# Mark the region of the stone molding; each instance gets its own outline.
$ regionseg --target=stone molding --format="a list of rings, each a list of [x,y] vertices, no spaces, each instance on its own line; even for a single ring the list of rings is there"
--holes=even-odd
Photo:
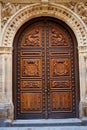
[[[80,1],[74,2],[76,1],[72,1],[64,5],[66,6],[72,10],[83,20],[86,25],[87,25],[87,1]]]
[[[1,15],[2,13],[1,18],[2,29],[3,27],[8,20],[13,15],[19,10],[24,7],[28,5],[40,2],[42,3],[45,2],[53,3],[52,2],[59,4],[61,4],[67,7],[77,14],[84,22],[87,26],[87,1],[85,0],[81,1],[81,0],[76,1],[78,0],[72,0],[74,1],[68,0],[61,0],[63,1],[59,0],[23,0],[25,1],[20,0],[22,1],[18,0],[20,1],[14,0],[5,0],[5,1],[0,0],[1,1],[2,1],[2,6]]]
[[[29,3],[27,4],[34,3],[41,2],[41,0],[0,0],[0,2],[5,3],[9,2],[12,3]]]
[[[0,54],[12,54],[12,47],[0,47]]]
[[[7,2],[16,3],[35,3],[43,1],[53,2],[60,3],[64,3],[71,2],[72,0],[0,0],[0,2],[7,3]],[[83,2],[87,2],[87,0],[78,0],[78,2],[85,1]],[[72,2],[77,2],[77,0],[73,0],[74,1]]]
[[[28,4],[24,4],[12,3],[9,2],[7,3],[2,4],[1,15],[1,27],[3,28],[6,23],[7,23],[8,19],[11,19],[9,18],[13,15],[19,10],[27,5]]]
[[[31,19],[37,17],[44,16],[48,16],[57,18],[63,21],[72,29],[76,36],[78,42],[78,46],[85,46],[87,43],[87,30],[85,25],[83,21],[72,11],[64,6],[59,4],[49,3],[38,3],[36,4],[28,5],[25,7],[24,7],[15,13],[8,21],[4,27],[2,31],[1,47],[2,46],[12,47],[14,37],[19,28],[26,22]]]

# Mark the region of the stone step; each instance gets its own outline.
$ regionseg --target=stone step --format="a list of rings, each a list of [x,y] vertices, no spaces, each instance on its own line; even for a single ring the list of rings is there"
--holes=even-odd
[[[52,127],[0,127],[0,130],[87,130],[87,126],[60,126],[54,127],[50,126]]]
[[[34,120],[14,120],[13,122],[10,120],[6,120],[0,119],[0,127],[4,127],[2,128],[6,127],[4,128],[8,127],[11,128],[9,127],[15,128],[13,127],[17,128],[16,127],[22,128],[20,127],[24,128],[27,127],[31,128],[29,127],[33,128],[37,128],[37,127],[42,129],[43,127],[46,128],[44,127],[52,128],[50,127],[54,128],[52,127],[56,128],[57,126],[57,128],[61,127],[78,126],[78,127],[81,126],[82,127],[83,126],[87,127],[87,117],[85,118],[82,119],[82,120],[75,118],[70,119],[72,118],[69,119],[48,119]]]
[[[8,119],[0,119],[0,127],[11,127],[12,123],[12,121]]]
[[[68,119],[43,119],[39,120],[41,119],[33,120],[17,120],[13,121],[12,126],[13,127],[41,127],[46,126],[44,127],[49,126],[79,126],[83,125],[83,124],[82,120],[75,118],[72,118]]]

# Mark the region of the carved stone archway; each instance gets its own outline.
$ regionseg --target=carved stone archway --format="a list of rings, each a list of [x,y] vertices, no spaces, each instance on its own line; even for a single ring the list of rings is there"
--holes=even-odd
[[[5,53],[1,59],[3,61],[2,68],[0,69],[5,70],[3,74],[2,88],[6,89],[6,99],[7,103],[9,100],[12,105],[12,52],[13,42],[15,35],[20,27],[26,22],[31,19],[37,17],[44,16],[48,16],[56,18],[61,20],[65,22],[73,31],[76,37],[78,44],[79,61],[80,85],[80,101],[81,103],[84,99],[85,101],[86,93],[86,79],[84,75],[85,75],[86,63],[86,53],[85,53],[87,49],[87,30],[85,25],[81,19],[80,19],[78,15],[77,15],[72,11],[64,6],[50,2],[48,3],[49,2],[43,3],[45,2],[40,2],[40,3],[29,5],[21,9],[14,14],[8,21],[4,27],[3,30],[1,38],[1,42],[2,52],[4,51]],[[12,115],[13,117],[13,114]]]
[[[3,46],[12,47],[14,37],[19,28],[26,22],[31,19],[36,17],[43,16],[49,16],[57,18],[65,22],[74,32],[76,36],[78,42],[78,46],[82,46],[86,44],[87,42],[87,32],[85,24],[83,22],[74,12],[62,5],[51,3],[36,3],[38,4],[33,4],[29,6],[29,5],[23,8],[16,12],[17,13],[13,15],[9,20],[5,26],[2,33],[2,41],[1,43]]]

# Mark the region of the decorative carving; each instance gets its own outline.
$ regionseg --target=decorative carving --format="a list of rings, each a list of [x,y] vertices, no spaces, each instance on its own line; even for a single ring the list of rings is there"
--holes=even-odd
[[[56,89],[54,88],[59,89],[67,89],[71,88],[71,81],[51,81],[51,86],[49,86],[53,89]]]
[[[52,64],[53,64],[51,69],[53,69],[53,76],[59,76],[70,75],[71,71],[70,73],[70,61],[67,59],[52,59]]]
[[[37,89],[41,89],[42,88],[42,84],[41,81],[21,81],[21,88],[24,89],[34,89],[32,88]]]
[[[21,93],[21,111],[22,113],[25,112],[29,112],[27,113],[31,112],[29,113],[36,112],[41,112],[42,110],[42,94],[38,93]]]
[[[19,10],[25,6],[27,5],[25,4],[16,4],[18,3],[14,4],[9,2],[5,3],[3,3],[2,8],[2,18],[1,23],[2,21],[2,27],[3,27],[10,17],[13,15]]]
[[[51,95],[51,99],[52,111],[64,111],[62,112],[67,111],[71,111],[72,109],[72,96],[71,92],[53,92]]]
[[[78,46],[81,46],[87,44],[87,32],[83,23],[80,19],[78,19],[77,15],[76,15],[65,7],[59,4],[55,4],[57,5],[55,7],[53,3],[50,3],[50,8],[48,3],[46,6],[42,6],[42,2],[41,4],[37,4],[33,6],[34,5],[29,5],[21,11],[16,14],[11,21],[8,21],[10,22],[6,24],[5,31],[3,33],[3,37],[1,42],[3,47],[4,46],[12,47],[13,43],[13,38],[14,40],[15,35],[20,27],[27,21],[30,19],[40,16],[44,15],[52,17],[54,16],[59,19],[64,21],[72,30],[74,30],[75,35],[79,42],[78,41]],[[66,21],[71,21],[69,22]],[[45,15],[44,13],[45,11]]]
[[[41,72],[40,74],[41,69],[41,65],[40,60],[36,59],[23,59],[23,63],[22,61],[23,65],[23,67],[21,66],[22,71],[22,75],[25,76],[33,77],[37,77],[41,76]]]
[[[25,6],[27,6],[28,3],[32,3],[27,1],[28,2],[21,2],[23,1],[16,3],[18,2],[6,1],[8,2],[3,2],[2,11],[2,28],[4,25],[12,15],[13,15],[19,10]],[[87,25],[87,2],[85,1],[74,1],[76,0],[72,1],[66,0],[68,1],[65,0],[65,2],[61,1],[63,2],[57,1],[54,2],[56,3],[60,3],[66,6],[72,10],[81,17],[81,18]],[[34,0],[33,3],[36,3]]]
[[[55,46],[53,47],[60,46],[67,46],[68,44],[65,39],[63,35],[60,31],[61,30],[58,30],[54,28],[52,28],[51,31],[51,46]]]
[[[40,47],[41,45],[41,44],[40,40],[41,42],[40,38],[41,39],[40,35],[40,31],[38,27],[36,28],[31,31],[30,32],[30,33],[25,35],[25,41],[22,43],[22,47]]]
[[[87,25],[87,2],[83,1],[76,2],[74,1],[75,2],[72,1],[66,4],[67,8],[68,7],[81,17],[81,18]]]
[[[5,2],[16,3],[27,3],[28,4],[40,2],[42,0],[18,0],[20,1],[16,0],[0,0],[0,2],[7,3]]]

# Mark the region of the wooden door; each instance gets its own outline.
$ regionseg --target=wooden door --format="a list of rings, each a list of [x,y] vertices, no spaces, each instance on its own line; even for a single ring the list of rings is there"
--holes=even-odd
[[[78,65],[77,60],[78,62],[77,51],[77,45],[75,37],[70,29],[62,22],[61,21],[45,17],[41,18],[39,18],[29,22],[24,25],[18,32],[14,40],[13,62],[13,69],[14,67],[13,74],[13,89],[15,112],[15,118],[18,119],[25,119],[56,118],[63,118],[78,117],[79,103],[79,94],[78,73]]]

